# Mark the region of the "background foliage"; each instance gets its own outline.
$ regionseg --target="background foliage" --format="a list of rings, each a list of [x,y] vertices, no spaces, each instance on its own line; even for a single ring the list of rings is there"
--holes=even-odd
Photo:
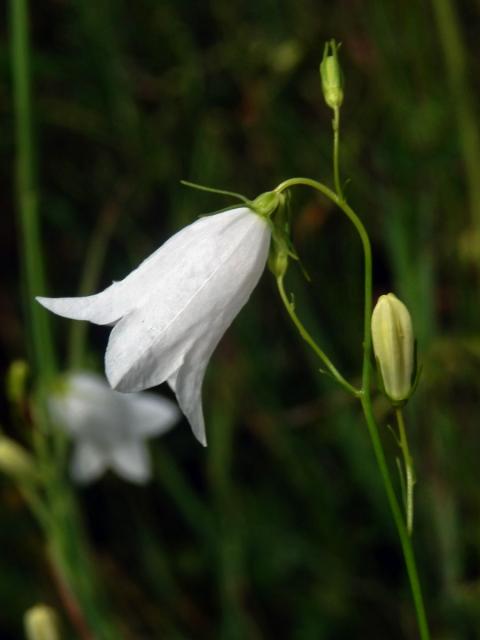
[[[393,290],[408,304],[414,319],[424,371],[419,391],[407,414],[418,478],[415,544],[435,638],[480,638],[480,492],[478,488],[480,333],[480,152],[478,131],[480,10],[479,2],[342,0],[337,2],[210,0],[202,4],[185,1],[52,0],[31,4],[35,112],[43,237],[51,295],[71,295],[78,289],[91,242],[101,242],[83,286],[97,290],[122,277],[172,233],[201,214],[223,207],[223,199],[182,188],[180,178],[255,195],[296,174],[330,181],[330,112],[323,104],[317,71],[326,38],[340,39],[346,92],[342,115],[342,157],[348,197],[362,215],[373,240],[377,293]],[[358,407],[318,370],[286,319],[268,272],[214,355],[204,391],[210,447],[200,448],[185,423],[152,445],[156,480],[146,489],[135,488],[110,475],[80,494],[102,584],[125,638],[206,639],[415,638],[415,622],[397,541]],[[328,353],[352,377],[359,374],[361,331],[361,257],[357,239],[341,215],[312,193],[295,194],[294,242],[313,281],[309,285],[295,266],[288,277],[301,316]],[[0,637],[20,638],[23,610],[40,599],[61,607],[44,559],[42,539],[10,481],[0,480]],[[7,29],[1,28],[0,135],[1,188],[0,253],[3,274],[0,295],[2,372],[12,359],[26,356],[13,197],[13,112]],[[88,335],[90,365],[101,370],[106,331],[92,326]],[[11,437],[28,440],[2,397],[2,424]],[[70,323],[56,318],[55,329],[65,368]],[[393,466],[397,447],[386,428],[383,435]],[[379,399],[376,409],[387,424],[389,408]]]

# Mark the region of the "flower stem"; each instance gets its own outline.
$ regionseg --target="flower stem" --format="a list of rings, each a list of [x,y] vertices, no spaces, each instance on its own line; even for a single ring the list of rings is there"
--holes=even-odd
[[[353,395],[359,397],[360,391],[353,386],[344,378],[321,348],[317,344],[305,327],[295,312],[294,304],[288,298],[284,286],[283,276],[279,276],[276,280],[280,296],[287,311],[294,324],[298,330],[301,336],[326,366],[331,374],[337,382]]]
[[[432,0],[432,8],[436,22],[440,43],[444,51],[448,82],[456,115],[461,151],[465,168],[465,176],[467,184],[470,209],[470,223],[475,233],[475,239],[478,243],[480,236],[480,134],[477,113],[468,79],[472,76],[472,70],[468,69],[467,56],[468,51],[465,36],[462,32],[458,14],[459,9],[452,0]]]
[[[334,110],[334,117],[332,121],[333,137],[333,170],[335,190],[340,199],[344,200],[340,177],[339,160],[339,144],[340,122],[340,108],[336,107]]]
[[[15,115],[16,165],[16,186],[19,228],[21,239],[21,249],[24,290],[24,302],[27,319],[31,358],[35,370],[50,379],[54,373],[54,350],[48,314],[35,301],[33,296],[45,293],[45,285],[44,270],[41,252],[38,212],[38,198],[35,173],[35,154],[32,122],[30,76],[30,54],[28,34],[28,14],[26,0],[10,0],[10,14],[12,41],[12,69]]]
[[[417,617],[417,621],[421,640],[430,640],[430,635],[426,613],[412,543],[404,521],[400,506],[395,493],[375,419],[372,410],[370,393],[366,393],[361,400],[363,410],[377,463],[382,479],[391,511],[398,533],[404,558]]]
[[[413,460],[410,453],[406,430],[402,410],[399,408],[395,410],[399,432],[399,441],[402,452],[405,470],[406,486],[406,494],[405,498],[407,529],[410,536],[411,536],[413,530],[414,508],[413,496],[415,481],[416,483],[413,465]]]
[[[372,262],[370,241],[365,228],[359,217],[349,205],[331,189],[322,183],[312,179],[306,178],[292,178],[283,182],[276,187],[275,191],[280,192],[295,186],[308,186],[318,191],[324,195],[341,209],[352,223],[356,229],[360,237],[362,244],[364,256],[365,269],[364,274],[364,323],[363,350],[364,354],[370,354],[371,348],[371,341],[370,322],[372,310]],[[369,387],[370,381],[370,373],[369,360],[364,357],[362,375],[362,389]]]
[[[430,640],[430,636],[424,603],[412,545],[395,492],[375,419],[373,415],[370,384],[371,372],[371,336],[370,325],[372,310],[372,257],[370,241],[364,225],[357,214],[343,199],[323,183],[307,178],[292,178],[283,182],[275,189],[278,193],[295,186],[308,186],[322,193],[342,210],[356,228],[362,244],[364,257],[364,320],[363,343],[362,388],[356,395],[360,400],[378,467],[384,486],[392,515],[399,536],[413,598],[421,640]],[[298,329],[298,324],[294,321]]]
[[[84,267],[80,280],[78,296],[86,296],[92,294],[97,284],[100,274],[109,242],[116,223],[121,211],[121,201],[126,195],[122,192],[114,199],[106,204],[100,215],[86,251]],[[68,347],[68,360],[70,369],[80,369],[84,366],[85,346],[88,329],[88,323],[82,322],[71,323]]]
[[[53,341],[48,315],[34,299],[35,295],[45,293],[45,284],[43,258],[41,248],[37,189],[34,159],[35,155],[32,116],[28,0],[10,0],[10,14],[12,53],[12,68],[15,116],[16,169],[18,216],[26,313],[30,355],[36,382],[31,414],[34,423],[33,440],[41,473],[42,487],[44,491],[41,495],[26,485],[20,488],[33,513],[44,531],[49,547],[57,549],[55,560],[57,570],[68,579],[69,588],[75,592],[85,612],[89,609],[92,628],[98,629],[100,637],[110,640],[118,637],[117,631],[107,632],[100,625],[104,618],[103,611],[98,611],[96,594],[92,595],[93,576],[86,572],[87,554],[81,540],[80,523],[76,517],[74,496],[64,478],[65,446],[65,434],[58,429],[51,429],[46,400],[48,388],[56,372]],[[75,518],[75,526],[68,525]]]

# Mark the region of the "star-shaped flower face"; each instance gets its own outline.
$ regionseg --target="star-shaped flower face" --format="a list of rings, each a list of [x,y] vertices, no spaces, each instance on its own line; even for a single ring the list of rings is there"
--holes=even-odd
[[[146,438],[161,434],[170,429],[179,420],[179,412],[174,403],[153,393],[122,394],[112,390],[104,379],[96,374],[85,372],[78,372],[66,375],[65,386],[49,396],[48,405],[51,416],[56,425],[64,429],[76,441],[72,463],[72,475],[76,481],[84,483],[95,480],[108,468],[115,470],[120,476],[132,482],[145,483],[151,475],[149,454],[144,442]]]
[[[201,389],[206,368],[211,355],[225,331],[246,302],[264,270],[268,254],[271,234],[267,220],[246,206],[202,218],[178,232],[122,281],[116,282],[99,294],[77,298],[36,298],[42,305],[61,316],[79,320],[87,320],[97,324],[115,325],[111,333],[105,357],[106,374],[112,388],[125,392],[140,391],[167,381],[176,394],[180,407],[188,419],[197,438],[203,444],[207,444],[201,398]]]

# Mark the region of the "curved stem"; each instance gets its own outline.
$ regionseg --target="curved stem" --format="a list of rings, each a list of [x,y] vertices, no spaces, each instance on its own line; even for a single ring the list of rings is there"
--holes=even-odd
[[[359,217],[349,205],[331,189],[322,183],[312,179],[304,178],[292,178],[283,182],[274,191],[281,192],[293,186],[308,186],[320,192],[337,205],[346,215],[355,227],[360,237],[362,244],[364,256],[365,271],[364,276],[364,318],[363,349],[362,390],[369,388],[370,382],[370,363],[371,341],[370,322],[372,310],[372,262],[370,241],[365,228]]]
[[[281,192],[291,187],[298,186],[308,186],[320,192],[340,208],[346,215],[355,227],[358,233],[362,244],[364,256],[364,316],[362,383],[361,392],[356,394],[360,399],[377,463],[382,479],[392,515],[397,529],[405,562],[417,617],[421,640],[430,640],[430,636],[424,603],[412,545],[394,489],[377,426],[373,415],[370,385],[371,368],[370,364],[371,354],[371,335],[370,324],[372,309],[372,258],[370,241],[364,225],[353,209],[346,203],[344,199],[322,183],[309,178],[291,178],[281,183],[275,190]]]
[[[344,200],[340,177],[339,160],[339,143],[340,121],[340,108],[336,107],[334,110],[334,117],[332,122],[333,136],[333,172],[335,189],[340,199]]]
[[[302,337],[316,354],[320,358],[336,381],[350,393],[357,397],[360,395],[360,391],[354,387],[344,378],[321,348],[319,347],[298,317],[295,311],[294,306],[286,294],[283,281],[283,277],[279,276],[276,280],[280,296],[289,315]]]
[[[399,408],[395,410],[399,432],[399,441],[402,452],[404,462],[406,483],[406,494],[405,499],[407,527],[409,535],[412,535],[414,511],[413,494],[415,482],[415,477],[412,457],[410,453],[409,447],[402,410]]]

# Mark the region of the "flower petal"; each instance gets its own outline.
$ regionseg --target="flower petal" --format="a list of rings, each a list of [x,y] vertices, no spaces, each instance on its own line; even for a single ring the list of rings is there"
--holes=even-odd
[[[132,440],[132,441],[124,443],[116,447],[112,453],[111,465],[119,475],[132,482],[143,484],[147,482],[151,476],[151,466],[149,454],[147,448],[143,442],[139,440]]]
[[[168,380],[170,386],[175,393],[180,407],[190,424],[194,435],[203,446],[207,446],[207,442],[204,417],[202,403],[202,385],[208,360],[205,361],[203,366],[192,367],[190,362],[184,364],[175,375],[171,376]]]
[[[250,210],[243,207],[211,216],[201,218],[178,232],[167,241],[121,281],[114,283],[98,294],[82,297],[52,298],[38,296],[36,300],[46,308],[56,314],[70,319],[85,320],[101,325],[108,325],[117,322],[120,318],[141,305],[145,296],[157,283],[160,276],[166,281],[175,270],[180,256],[184,255],[188,256],[192,249],[198,253],[204,241],[208,241],[212,233],[217,232],[237,218]]]
[[[71,466],[71,473],[74,480],[78,483],[83,484],[94,481],[100,477],[104,472],[108,465],[108,461],[101,451],[92,443],[87,440],[81,440],[75,445]]]
[[[226,329],[248,298],[265,267],[270,239],[270,231],[265,221],[247,208],[222,213],[207,219],[211,221],[215,218],[228,214],[229,224],[213,229],[189,255],[175,257],[174,268],[167,278],[162,275],[141,308],[134,311],[121,320],[112,331],[105,358],[107,376],[113,388],[123,391],[137,391],[159,384],[169,378],[181,367],[185,357],[199,340],[206,342],[205,356],[207,360]]]
[[[101,325],[106,325],[114,323],[126,313],[131,307],[132,302],[128,297],[122,295],[122,282],[115,282],[102,292],[94,295],[83,297],[52,298],[44,297],[37,297],[36,300],[44,307],[56,314],[68,318],[78,320],[86,320]]]
[[[123,396],[112,391],[104,378],[100,375],[88,372],[79,371],[70,373],[65,377],[65,388],[56,393],[52,393],[48,399],[48,406],[52,420],[72,436],[79,437],[88,437],[91,442],[101,442],[107,447],[109,440],[117,440],[123,433],[122,427],[125,413],[123,404],[124,400]]]
[[[106,376],[112,388],[122,392],[134,392],[143,390],[160,384],[164,381],[181,366],[184,358],[183,352],[184,347],[178,340],[169,342],[169,334],[164,334],[163,349],[157,344],[154,350],[156,331],[151,309],[145,307],[129,314],[115,326],[110,335],[105,356],[105,370]]]
[[[189,327],[188,332],[190,336],[196,330],[196,340],[178,371],[168,379],[169,384],[176,394],[180,407],[190,423],[194,434],[203,446],[207,444],[201,394],[204,375],[210,358],[218,343],[226,330],[248,299],[264,268],[267,254],[268,254],[268,236],[265,244],[260,246],[260,250],[255,255],[252,245],[242,245],[242,250],[237,253],[236,268],[237,266],[236,281],[228,269],[221,272],[217,283],[218,289],[224,293],[228,290],[229,281],[234,282],[238,287],[233,297],[223,299],[222,305],[216,304],[216,315],[202,322],[200,314],[191,314],[197,318],[196,325]],[[256,258],[254,262],[248,264],[249,268],[242,271],[246,256],[241,253],[246,250],[251,252]],[[200,299],[200,309],[204,305]]]
[[[145,437],[163,434],[172,428],[178,421],[180,417],[180,413],[177,406],[172,401],[153,393],[145,393],[138,394],[118,394],[125,398],[125,408],[126,414],[125,418],[132,426],[131,431],[141,437]]]

